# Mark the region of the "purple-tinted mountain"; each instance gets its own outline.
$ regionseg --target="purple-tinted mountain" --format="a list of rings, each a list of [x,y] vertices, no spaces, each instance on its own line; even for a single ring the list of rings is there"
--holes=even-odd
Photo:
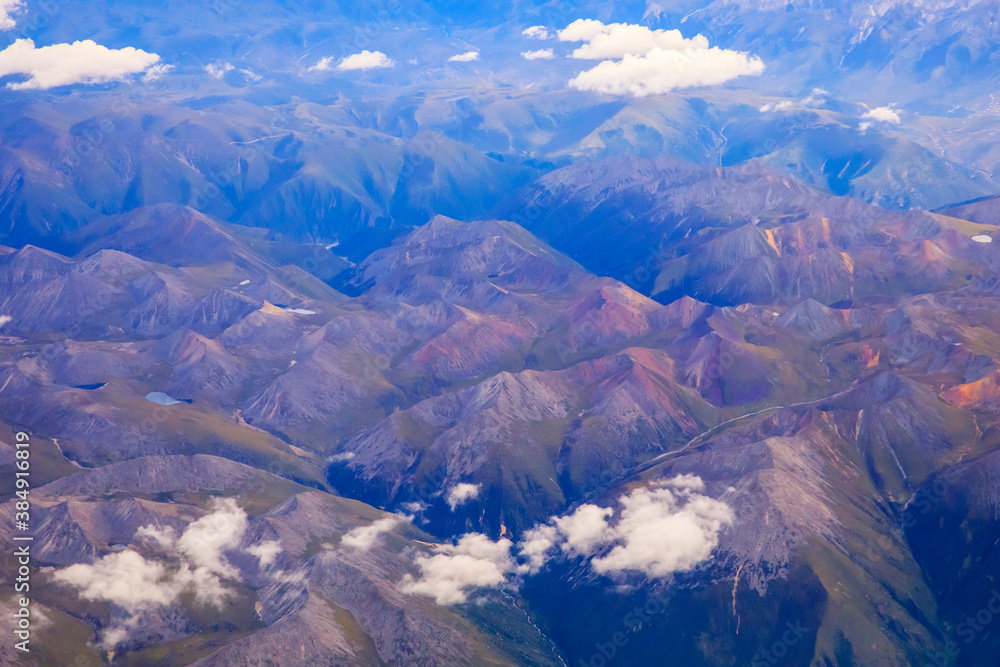
[[[0,66],[31,71],[2,75],[0,98],[0,546],[11,554],[18,529],[18,431],[30,433],[32,654],[0,641],[0,665],[605,665],[976,666],[996,663],[997,481],[1000,470],[1000,101],[997,97],[1000,14],[989,0],[815,2],[702,0],[495,4],[222,0],[210,3],[0,3]],[[678,73],[660,66],[636,74],[644,85],[725,68],[698,58],[742,54],[761,71],[718,83],[604,93],[580,88],[616,63],[572,57],[585,43],[556,37],[578,18],[628,25],[628,45],[683,36],[695,63]],[[46,47],[89,39],[112,50],[141,49],[161,59],[143,75],[45,86],[97,61],[44,72]],[[0,625],[10,638],[17,599],[0,595]],[[11,59],[5,50],[23,37],[37,50]],[[351,69],[344,58],[361,53],[380,67]],[[4,559],[0,579],[13,581],[18,563]]]

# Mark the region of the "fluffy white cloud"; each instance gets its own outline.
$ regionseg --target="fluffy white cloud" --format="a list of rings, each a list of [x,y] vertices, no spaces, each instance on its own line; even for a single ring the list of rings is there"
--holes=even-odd
[[[590,557],[601,546],[613,539],[613,532],[609,522],[614,513],[613,509],[600,507],[590,504],[584,504],[577,508],[573,513],[563,517],[554,517],[546,524],[539,525],[527,531],[518,545],[518,553],[523,562],[518,566],[518,574],[534,574],[541,570],[551,557],[556,546],[564,553],[574,556]]]
[[[22,10],[24,6],[22,0],[0,0],[0,30],[10,30],[16,27],[16,22],[13,16],[17,13]]]
[[[403,509],[412,514],[419,514],[421,513],[430,507],[428,504],[422,501],[413,501],[402,504]]]
[[[144,83],[151,83],[158,80],[174,67],[170,65],[158,64],[147,69],[142,79]]]
[[[422,595],[433,598],[438,605],[452,605],[466,602],[470,590],[480,588],[496,588],[503,584],[507,575],[517,568],[511,553],[512,542],[504,538],[495,543],[482,534],[466,534],[454,545],[447,544],[436,547],[434,556],[417,558],[416,563],[421,572],[419,579],[408,574],[401,583],[401,592]]]
[[[106,650],[111,650],[119,643],[126,640],[145,612],[156,608],[175,604],[187,584],[173,576],[166,566],[158,562],[148,560],[134,551],[124,551],[106,556],[92,564],[76,564],[55,573],[52,580],[77,588],[80,599],[108,602],[120,608],[127,616],[108,625],[101,634],[100,643]]]
[[[189,524],[179,537],[172,528],[140,527],[134,534],[133,541],[155,543],[160,551],[154,560],[147,559],[137,552],[129,550],[108,555],[91,564],[77,564],[55,573],[54,580],[77,588],[82,599],[107,601],[122,609],[127,615],[126,619],[107,628],[102,637],[102,645],[109,649],[125,639],[139,621],[142,613],[153,608],[175,604],[182,593],[191,590],[200,604],[220,606],[229,594],[222,579],[240,580],[239,571],[225,558],[225,552],[238,549],[247,528],[247,516],[232,498],[216,501],[210,513]],[[273,562],[281,548],[276,541],[248,547],[247,552],[259,558],[263,567]],[[178,558],[180,562],[169,568],[165,563]]]
[[[556,33],[560,41],[571,42],[586,41],[588,42],[596,38],[607,30],[615,26],[625,25],[623,24],[612,24],[609,26],[600,21],[591,19],[578,19],[561,30]]]
[[[708,50],[709,40],[700,34],[691,39],[687,39],[677,30],[652,30],[646,26],[618,23],[609,25],[596,20],[582,19],[576,21],[558,33],[560,41],[571,42],[585,42],[585,44],[572,52],[570,57],[578,59],[600,60],[621,58],[627,55],[645,55],[656,49],[671,51],[698,50]]]
[[[80,41],[37,48],[31,39],[19,39],[0,53],[0,76],[21,75],[28,77],[26,81],[9,83],[8,87],[15,90],[44,89],[73,84],[94,84],[120,80],[130,75],[144,72],[160,60],[160,56],[130,47],[116,50],[109,49],[90,40]]]
[[[458,507],[478,497],[481,489],[481,484],[460,483],[451,488],[447,496],[446,501],[453,512]]]
[[[448,59],[449,62],[466,62],[475,61],[479,59],[479,51],[470,51],[464,53],[453,56]]]
[[[688,474],[681,474],[664,483],[664,485],[673,488],[698,492],[704,491],[705,487],[704,481],[698,475]]]
[[[712,48],[705,50],[670,51],[655,49],[644,56],[626,55],[622,61],[604,61],[591,70],[585,71],[569,82],[570,86],[579,90],[640,97],[667,93],[676,89],[720,84],[742,75],[758,75],[765,69],[761,60],[737,52]]]
[[[590,555],[596,547],[607,541],[609,529],[608,520],[613,514],[613,510],[609,508],[602,508],[594,505],[586,504],[581,506],[571,515],[554,519],[554,524],[563,540],[562,549],[568,553],[576,555]]]
[[[1,328],[6,324],[11,321],[12,321],[12,317],[8,315],[0,315],[0,328]]]
[[[540,571],[548,561],[549,554],[559,541],[560,537],[558,529],[552,524],[543,524],[527,531],[518,545],[518,550],[520,557],[527,561],[518,567],[518,572],[524,574],[534,574]]]
[[[614,509],[585,504],[568,516],[552,518],[550,522],[528,531],[517,547],[522,562],[517,571],[522,574],[534,574],[540,570],[557,548],[570,555],[592,558],[591,565],[596,572],[609,573],[631,570],[655,577],[688,570],[708,558],[717,546],[721,529],[732,522],[732,512],[726,504],[703,495],[704,483],[698,476],[682,475],[652,488],[640,488],[618,499],[622,509],[618,522],[613,523]],[[594,557],[605,551],[603,557]]]
[[[867,110],[862,116],[863,118],[881,122],[887,122],[895,124],[899,124],[901,120],[899,113],[890,106],[884,106]]]
[[[814,88],[809,95],[804,98],[799,102],[792,100],[784,100],[775,103],[765,104],[758,109],[762,112],[777,111],[788,111],[798,108],[815,108],[823,106],[827,103],[827,99],[829,95],[828,91],[820,88]]]
[[[689,570],[709,558],[717,546],[721,531],[733,521],[733,513],[725,503],[703,495],[705,485],[698,476],[681,475],[668,481],[635,490],[618,499],[622,509],[616,523],[614,509],[585,504],[563,517],[556,517],[527,531],[517,546],[517,559],[511,555],[512,543],[504,538],[494,543],[484,535],[466,534],[457,543],[438,546],[434,556],[416,558],[421,573],[419,578],[407,575],[401,583],[401,591],[433,597],[438,604],[447,605],[466,602],[470,591],[477,588],[497,588],[511,575],[533,575],[538,573],[553,556],[560,552],[573,556],[588,558],[594,571],[605,575],[633,570],[654,578]]]
[[[235,69],[231,63],[218,61],[217,62],[206,65],[204,69],[206,73],[213,77],[221,80],[225,74]]]
[[[545,26],[538,25],[532,26],[522,31],[522,35],[529,38],[540,39],[549,39],[551,36],[548,30]]]
[[[374,51],[364,50],[359,53],[343,58],[335,68],[341,71],[360,70],[364,70],[393,67],[396,63],[387,56],[387,55],[379,51]],[[322,70],[329,69],[332,63],[332,59],[328,58],[324,58],[312,69],[317,70]]]
[[[342,71],[387,68],[395,66],[395,62],[379,51],[364,50],[359,53],[343,58],[335,65],[335,57],[323,57],[313,66],[307,71],[327,71],[331,69],[336,69]]]
[[[169,579],[167,569],[160,563],[148,561],[133,550],[108,555],[92,564],[76,564],[57,572],[53,576],[54,581],[67,584],[78,589],[80,598],[87,600],[110,602],[133,614],[152,607],[169,605],[175,602],[181,590],[175,582]]]
[[[626,571],[637,571],[652,577],[662,577],[674,572],[687,571],[709,558],[716,547],[721,529],[733,521],[732,512],[725,503],[684,489],[657,488],[645,489],[637,490],[620,500],[623,507],[620,521],[613,527],[612,538],[619,543],[607,555],[590,561],[594,570],[602,573]]]
[[[238,571],[224,558],[224,552],[236,548],[239,544],[247,528],[247,516],[233,498],[225,498],[216,502],[214,511],[189,525],[177,542],[178,549],[195,568],[215,576],[229,578],[238,578]]]
[[[971,237],[971,240],[977,243],[992,243],[993,241],[992,237],[985,235],[978,235]]]
[[[248,81],[254,83],[260,81],[263,77],[255,72],[249,69],[240,69],[240,71]]]
[[[323,57],[314,65],[308,68],[308,71],[327,71],[331,69],[333,65],[335,59],[332,57]]]
[[[796,103],[789,100],[784,100],[784,101],[762,105],[758,110],[763,113],[774,111],[786,111],[796,108]]]
[[[549,60],[554,58],[554,51],[551,49],[543,49],[531,51],[525,51],[520,54],[525,60]]]
[[[102,636],[101,644],[105,650],[113,650],[116,645],[127,640],[130,632],[129,627],[123,626],[112,626],[105,629]]]
[[[250,546],[246,550],[248,553],[258,558],[261,567],[267,567],[274,563],[278,555],[282,552],[282,548],[280,542],[276,541],[267,541],[259,544]]]
[[[342,546],[353,548],[366,551],[374,545],[380,535],[390,532],[402,523],[411,521],[413,517],[397,516],[381,518],[368,525],[353,529],[344,535],[341,541]]]
[[[163,529],[150,525],[139,528],[134,534],[133,539],[138,542],[147,539],[154,541],[163,549],[167,549],[173,547],[177,538],[176,531],[171,527],[167,527]]]
[[[759,58],[743,53],[709,46],[708,39],[701,35],[687,40],[676,30],[652,30],[644,26],[618,23],[610,24],[581,18],[557,33],[561,41],[586,43],[572,52],[571,58],[604,60],[595,67],[582,73],[568,83],[576,89],[619,95],[645,96],[666,93],[675,89],[720,84],[742,75],[758,75],[764,71],[764,64]]]

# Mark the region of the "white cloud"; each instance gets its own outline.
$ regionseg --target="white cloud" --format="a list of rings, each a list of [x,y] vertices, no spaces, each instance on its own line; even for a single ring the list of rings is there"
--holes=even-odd
[[[691,474],[683,474],[675,477],[665,483],[665,486],[678,489],[685,489],[697,492],[702,492],[705,488],[704,482],[699,476]]]
[[[763,113],[774,111],[787,111],[792,109],[796,106],[795,102],[789,100],[785,100],[777,103],[766,104],[760,107],[759,111]]]
[[[674,572],[687,571],[709,558],[716,547],[721,529],[732,522],[734,516],[726,503],[683,489],[677,491],[666,488],[642,488],[620,499],[623,508],[620,521],[612,530],[613,541],[619,542],[607,555],[590,561],[594,570],[602,573],[637,571],[652,577],[662,577]]]
[[[820,106],[826,103],[826,99],[829,95],[829,92],[821,88],[814,88],[809,96],[805,97],[802,103],[809,107],[813,107]]]
[[[429,508],[428,504],[422,501],[412,501],[412,502],[403,503],[402,507],[408,512],[414,514],[418,514]]]
[[[145,611],[177,603],[179,596],[186,591],[192,591],[200,604],[219,607],[229,594],[222,579],[240,580],[239,572],[225,557],[225,552],[239,548],[247,527],[247,516],[232,498],[215,501],[210,513],[189,524],[180,536],[170,527],[143,526],[136,530],[133,539],[137,542],[148,540],[156,543],[161,551],[155,560],[150,560],[131,550],[110,554],[91,564],[77,564],[55,573],[54,580],[77,588],[82,599],[107,601],[122,609],[128,616],[123,622],[109,626],[102,637],[102,644],[109,648],[126,639]],[[263,566],[269,565],[280,551],[280,545],[274,541],[248,547],[247,552],[257,557]],[[179,566],[170,567],[162,561],[171,557],[179,557]]]
[[[421,572],[419,579],[407,574],[401,583],[401,591],[433,597],[439,605],[465,603],[472,588],[497,588],[511,575],[535,575],[559,551],[572,556],[588,558],[594,571],[605,575],[630,571],[658,577],[689,570],[708,559],[717,546],[721,531],[733,521],[733,512],[725,503],[703,495],[705,483],[696,475],[681,475],[668,481],[635,490],[618,498],[622,509],[616,523],[614,509],[584,504],[567,516],[556,517],[527,531],[517,546],[517,560],[511,554],[512,543],[504,538],[494,543],[482,534],[467,534],[456,543],[435,547],[436,556],[419,556],[415,561]]]
[[[525,562],[518,566],[518,574],[534,574],[541,570],[551,557],[553,551],[557,546],[563,552],[573,556],[589,557],[601,546],[608,543],[612,538],[611,527],[608,520],[614,515],[613,509],[600,507],[590,504],[583,504],[571,514],[563,517],[553,517],[548,523],[537,526],[527,531],[518,545],[518,554]]]
[[[518,547],[519,556],[524,562],[518,568],[519,574],[534,574],[543,567],[557,547],[568,555],[592,558],[591,565],[596,572],[607,573],[638,571],[652,577],[661,577],[673,572],[686,571],[708,558],[717,546],[719,532],[734,519],[727,504],[703,495],[704,483],[698,476],[682,475],[652,488],[640,488],[618,499],[622,509],[618,522],[613,524],[614,510],[585,503],[570,515],[555,518],[526,532]]]
[[[554,58],[554,51],[551,49],[543,49],[531,51],[525,51],[520,54],[525,60],[549,60]]]
[[[540,571],[548,560],[550,551],[555,547],[559,540],[559,531],[554,525],[544,524],[526,531],[518,546],[518,550],[520,557],[528,561],[518,567],[518,572],[524,574],[534,574]]]
[[[468,62],[475,61],[479,59],[479,51],[470,51],[464,53],[453,56],[448,59],[449,62]]]
[[[733,51],[714,48],[703,50],[669,51],[656,48],[644,56],[626,55],[622,61],[604,61],[592,69],[582,73],[569,82],[570,86],[579,90],[639,97],[666,93],[676,89],[720,84],[742,75],[758,75],[764,70],[763,63],[757,58]]]
[[[332,57],[322,57],[317,63],[317,64],[308,68],[308,71],[326,71],[331,69],[333,65],[335,59]]]
[[[247,516],[233,498],[225,498],[215,502],[214,511],[189,525],[177,542],[178,549],[196,568],[221,577],[238,578],[238,571],[224,558],[224,552],[238,546],[247,526]]]
[[[224,76],[227,73],[235,69],[231,63],[218,61],[217,62],[206,65],[204,69],[211,76],[221,80]]]
[[[144,539],[150,539],[154,541],[163,549],[167,549],[173,547],[177,538],[176,532],[172,527],[168,527],[161,529],[151,525],[147,525],[139,528],[134,534],[133,539],[138,542]]]
[[[396,64],[382,52],[364,50],[359,53],[345,57],[335,66],[335,57],[323,57],[313,66],[307,71],[327,71],[331,69],[336,69],[341,71],[358,70],[363,70],[392,67]]]
[[[971,237],[971,240],[978,243],[992,243],[993,241],[992,237],[985,235],[978,235]]]
[[[267,541],[259,544],[250,546],[246,550],[248,553],[258,558],[261,567],[267,567],[275,562],[278,555],[282,552],[282,548],[280,542],[276,541]]]
[[[639,56],[648,54],[656,49],[668,51],[706,50],[710,47],[707,38],[700,34],[691,39],[687,39],[677,30],[652,30],[646,26],[619,23],[607,25],[599,21],[587,19],[579,19],[558,33],[560,41],[586,43],[572,52],[570,57],[578,59],[600,60],[621,58],[627,55]]]
[[[759,108],[760,112],[779,111],[789,111],[796,108],[806,107],[807,108],[815,108],[820,107],[826,104],[829,94],[826,90],[819,88],[813,88],[810,94],[804,98],[800,102],[793,100],[786,99],[779,102],[766,104]]]
[[[562,547],[564,551],[576,555],[590,555],[596,547],[606,542],[609,528],[608,520],[613,514],[613,510],[588,504],[579,507],[573,514],[553,520],[563,540]]]
[[[612,24],[608,27],[601,21],[590,19],[578,19],[562,30],[556,32],[560,41],[570,42],[589,41],[594,40],[608,29],[625,24]]]
[[[481,484],[459,483],[450,490],[447,496],[447,503],[453,512],[458,507],[478,497],[481,489]]]
[[[346,57],[337,65],[337,69],[342,71],[359,70],[363,70],[394,67],[395,63],[387,55],[379,51],[372,51],[364,50],[359,53]],[[322,68],[317,65],[317,69],[329,69],[329,62],[327,66]]]
[[[53,574],[54,581],[67,584],[78,589],[80,598],[94,601],[98,600],[110,602],[133,614],[149,608],[174,604],[180,590],[176,583],[170,580],[165,565],[148,561],[135,551],[123,551],[105,556],[93,564],[75,564]]]
[[[145,73],[142,79],[144,83],[151,83],[158,80],[174,67],[170,65],[158,64],[149,68]]]
[[[887,122],[894,124],[899,124],[901,120],[899,113],[890,106],[885,106],[872,109],[868,109],[861,117],[865,119],[869,119],[874,121]]]
[[[130,75],[144,72],[160,60],[160,56],[130,47],[117,50],[109,49],[90,40],[80,41],[37,48],[31,39],[19,39],[0,53],[0,76],[17,75],[27,76],[28,80],[9,84],[9,88],[17,90],[44,89],[73,84],[94,84],[120,80]]]
[[[203,605],[221,608],[226,599],[230,596],[230,592],[227,588],[218,574],[202,567],[192,567],[186,563],[174,576],[174,581],[184,589],[194,591],[196,600]],[[229,578],[239,580],[238,574],[234,572]]]
[[[124,551],[106,556],[92,564],[76,564],[56,572],[52,577],[55,582],[69,585],[77,589],[79,597],[84,600],[109,602],[125,612],[127,618],[117,622],[113,621],[102,633],[100,643],[107,650],[113,649],[118,643],[125,641],[144,613],[153,609],[175,604],[185,585],[173,576],[164,564],[147,560],[134,551]]]
[[[112,626],[104,630],[102,637],[101,645],[107,650],[112,650],[118,644],[127,640],[130,632],[129,627],[134,626],[137,621],[130,622],[127,626]]]
[[[401,524],[411,521],[413,517],[400,516],[396,515],[379,519],[367,526],[355,528],[344,535],[341,541],[342,546],[353,548],[365,551],[371,548],[382,534],[390,532]]]
[[[1,328],[9,322],[12,321],[12,317],[8,315],[0,315],[0,328]]]
[[[675,89],[720,84],[742,75],[759,75],[765,68],[760,58],[743,53],[709,46],[708,39],[701,35],[687,40],[676,30],[652,30],[644,26],[618,23],[608,24],[589,19],[580,19],[558,32],[561,41],[586,43],[572,52],[571,57],[579,59],[604,60],[595,67],[582,73],[568,83],[573,88],[611,94],[641,97],[669,92]]]
[[[10,30],[17,26],[13,15],[21,11],[24,6],[22,0],[0,0],[0,30]]]
[[[510,552],[512,544],[507,538],[494,543],[482,534],[466,534],[454,545],[442,545],[435,548],[437,554],[431,557],[420,557],[415,561],[421,572],[419,580],[408,574],[401,583],[401,592],[422,595],[433,598],[438,605],[460,604],[467,601],[469,590],[479,588],[496,588],[503,584],[507,575],[515,570],[515,564]]]
[[[529,38],[540,39],[549,39],[551,35],[545,26],[537,25],[536,26],[532,26],[522,31],[522,35]]]

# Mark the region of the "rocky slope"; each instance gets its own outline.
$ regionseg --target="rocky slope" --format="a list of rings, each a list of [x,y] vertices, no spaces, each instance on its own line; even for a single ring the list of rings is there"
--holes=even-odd
[[[996,3],[977,1],[807,3],[698,0],[496,4],[228,1],[212,3],[21,3],[0,40],[30,37],[39,47],[82,39],[157,52],[165,69],[122,82],[0,92],[0,543],[14,548],[16,431],[31,433],[34,665],[537,665],[622,664],[879,666],[993,664],[999,643],[984,615],[995,603],[1000,414],[1000,228]],[[638,98],[582,92],[567,83],[595,63],[567,57],[578,44],[524,35],[530,25],[554,32],[583,17],[673,31],[763,58],[761,77]],[[340,58],[364,49],[384,51],[395,66],[363,71],[338,69]],[[3,632],[10,632],[15,600],[0,593]],[[544,48],[554,57],[527,61],[521,52]],[[0,665],[19,657],[1,641]],[[0,563],[4,582],[16,573],[10,559]]]
[[[692,664],[750,660],[779,641],[772,629],[805,623],[789,654],[795,663],[896,664],[945,649],[949,626],[965,608],[957,591],[989,581],[988,545],[965,541],[944,554],[929,537],[930,522],[990,521],[985,483],[952,485],[919,516],[946,473],[986,479],[995,448],[997,293],[989,279],[976,277],[923,295],[897,273],[892,292],[828,303],[807,298],[788,303],[709,305],[685,296],[664,306],[610,278],[599,278],[514,223],[436,218],[325,284],[316,264],[283,265],[274,248],[185,209],[157,208],[138,220],[159,219],[178,243],[189,228],[227,235],[215,252],[184,263],[185,250],[150,241],[123,244],[118,233],[79,242],[79,255],[67,256],[29,246],[0,253],[4,313],[0,419],[34,434],[41,482],[35,512],[39,564],[45,567],[38,601],[67,641],[53,644],[53,656],[73,642],[96,641],[105,660],[216,665],[279,660],[291,652],[307,660],[349,664],[458,661],[539,664],[590,658],[600,637],[639,600],[662,605],[668,613],[645,622],[643,639],[620,650],[641,664],[670,647]],[[537,568],[510,564],[504,589],[480,588],[481,604],[443,605],[402,591],[420,572],[419,560],[457,547],[426,546],[471,531],[519,545],[538,527],[587,505],[611,506],[636,489],[656,490],[676,477],[701,479],[700,495],[731,511],[708,560],[665,577],[625,571],[598,575],[591,563],[610,557],[609,545],[582,560],[568,551]],[[120,543],[147,561],[184,568],[136,533],[182,534],[226,497],[237,498],[249,518],[241,544],[266,560],[232,550],[232,602],[219,624],[197,602],[143,609],[143,632],[134,632],[128,605],[77,599],[57,582],[56,572],[99,564]],[[868,223],[897,240],[915,234],[906,221],[923,220],[950,253],[938,257],[952,273],[959,262],[993,266],[992,246],[965,241],[970,229],[954,217],[887,214]],[[355,528],[373,525],[371,551],[345,551],[337,542]],[[830,229],[856,243],[859,255],[886,247],[830,218]],[[698,639],[707,626],[733,640],[709,645]],[[875,293],[873,275],[855,272],[857,290]],[[28,306],[60,293],[66,301],[50,309]],[[986,654],[987,642],[963,649],[963,661]],[[956,558],[965,564],[959,581],[943,573]],[[153,229],[117,219],[139,239]],[[158,391],[177,401],[165,406],[146,398]]]
[[[37,614],[49,621],[38,630],[39,664],[45,664],[89,629],[95,632],[112,664],[151,664],[272,664],[290,659],[338,664],[440,664],[445,661],[461,664],[560,664],[551,647],[527,620],[514,597],[495,594],[483,599],[475,614],[465,615],[398,592],[395,583],[413,568],[413,555],[428,551],[430,537],[403,521],[359,503],[309,490],[262,471],[215,457],[145,457],[140,467],[128,462],[74,474],[34,491],[34,559],[38,572]],[[120,578],[131,576],[125,564],[171,564],[170,552],[163,552],[166,536],[191,535],[206,521],[214,521],[214,531],[232,535],[219,552],[221,580],[216,580],[194,551],[189,566],[203,577],[200,586],[222,586],[223,605],[191,599],[174,608],[158,606],[158,590],[167,596],[172,580],[147,581],[136,596],[147,596],[147,601],[115,608],[113,589],[95,606],[84,605],[71,593],[74,579],[59,579],[60,572],[85,573],[95,581],[102,575],[88,563],[116,562]],[[370,543],[347,547],[344,536],[388,519],[399,523]],[[206,500],[213,494],[246,499],[225,509]],[[108,639],[120,628],[129,628],[127,644]],[[2,522],[10,528],[13,503],[5,504]],[[213,634],[201,635],[200,625],[212,618]],[[214,548],[208,536],[200,549]]]

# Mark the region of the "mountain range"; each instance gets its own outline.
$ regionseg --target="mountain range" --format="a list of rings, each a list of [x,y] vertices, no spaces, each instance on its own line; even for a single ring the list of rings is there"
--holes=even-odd
[[[45,67],[11,69],[0,94],[0,544],[12,554],[17,532],[17,432],[31,436],[32,654],[0,641],[0,665],[816,665],[990,665],[995,660],[1000,490],[1000,209],[996,123],[997,5],[985,1],[775,2],[688,0],[669,2],[362,3],[254,0],[208,3],[35,3],[26,0],[0,38],[0,73],[7,49],[91,41],[119,52],[157,54],[156,64],[126,75],[44,86]],[[743,75],[658,91],[656,76],[623,91],[594,77],[634,56],[615,51],[617,38],[681,41],[692,59],[742,53]],[[8,638],[18,599],[6,586],[0,601]],[[0,579],[14,581],[18,566],[4,559]]]

